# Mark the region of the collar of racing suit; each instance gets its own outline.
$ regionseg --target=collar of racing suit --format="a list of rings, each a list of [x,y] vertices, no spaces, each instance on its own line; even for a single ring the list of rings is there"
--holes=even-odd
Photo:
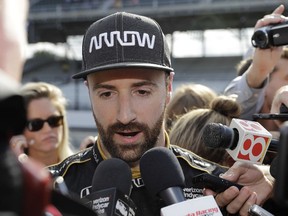
[[[105,154],[102,148],[101,141],[102,140],[98,137],[97,141],[96,145],[97,144],[99,151],[101,155],[104,160],[108,159],[108,158]],[[133,179],[137,178],[141,178],[139,177],[141,176],[139,166],[138,166],[134,168],[131,168],[132,176]],[[170,145],[170,141],[168,133],[165,131],[164,130],[165,136],[165,147],[169,147]]]

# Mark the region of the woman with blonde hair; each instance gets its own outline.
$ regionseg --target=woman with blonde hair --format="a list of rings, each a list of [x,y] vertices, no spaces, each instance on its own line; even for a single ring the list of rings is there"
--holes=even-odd
[[[27,112],[27,123],[23,135],[12,137],[10,144],[15,153],[18,155],[25,153],[30,157],[42,163],[46,166],[57,163],[69,156],[73,154],[69,139],[69,130],[66,115],[66,100],[61,90],[57,86],[43,82],[31,82],[22,86],[21,91],[20,91],[24,98]]]
[[[222,165],[227,166],[231,166],[234,162],[227,153],[225,149],[213,149],[205,146],[204,142],[202,141],[203,133],[206,124],[214,122],[215,123],[221,123],[224,125],[229,125],[232,119],[239,117],[240,113],[240,106],[234,98],[225,96],[217,96],[211,103],[209,108],[201,108],[195,109],[183,115],[177,120],[175,122],[169,134],[171,143],[176,144],[197,154],[204,158]]]
[[[165,127],[168,132],[171,128],[174,122],[177,118],[193,109],[200,108],[208,108],[210,103],[217,95],[215,91],[205,85],[193,83],[191,84],[184,84],[178,87],[172,97],[172,98],[167,107],[165,117]]]

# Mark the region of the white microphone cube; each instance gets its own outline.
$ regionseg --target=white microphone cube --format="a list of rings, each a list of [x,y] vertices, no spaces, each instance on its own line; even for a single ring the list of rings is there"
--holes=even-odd
[[[256,164],[262,164],[268,148],[271,141],[272,137],[271,133],[266,130],[260,123],[254,121],[250,121],[241,119],[237,119],[233,118],[230,124],[230,128],[238,130],[239,136],[239,140],[237,146],[233,149],[226,149],[232,158],[236,161],[241,161],[248,162]]]
[[[161,208],[161,216],[190,216],[205,215],[222,216],[222,214],[213,196],[209,195],[210,196],[205,196],[197,198],[191,199],[171,205],[167,206],[168,207]]]

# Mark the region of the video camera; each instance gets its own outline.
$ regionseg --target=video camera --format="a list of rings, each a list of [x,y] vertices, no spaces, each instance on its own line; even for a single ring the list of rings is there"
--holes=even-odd
[[[279,24],[262,27],[256,30],[253,35],[251,39],[251,42],[254,47],[262,49],[266,49],[277,46],[287,45],[288,43],[288,22],[284,22]]]

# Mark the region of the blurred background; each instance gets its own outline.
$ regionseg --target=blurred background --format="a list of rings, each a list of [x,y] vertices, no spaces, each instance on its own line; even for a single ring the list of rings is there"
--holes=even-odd
[[[62,89],[69,102],[68,107],[68,120],[71,132],[71,140],[74,146],[78,147],[83,138],[89,135],[97,135],[97,131],[91,111],[87,90],[82,80],[74,80],[70,77],[81,69],[81,50],[82,36],[90,24],[107,15],[119,11],[125,11],[151,17],[159,23],[167,37],[169,45],[171,49],[172,65],[175,71],[174,88],[184,83],[198,83],[206,85],[221,93],[229,82],[236,76],[235,66],[243,57],[251,55],[252,50],[251,39],[255,23],[266,14],[271,13],[278,5],[283,4],[288,8],[288,0],[30,0],[30,9],[28,21],[28,35],[29,47],[27,51],[27,59],[24,69],[22,82],[37,81],[43,81],[55,84]]]

